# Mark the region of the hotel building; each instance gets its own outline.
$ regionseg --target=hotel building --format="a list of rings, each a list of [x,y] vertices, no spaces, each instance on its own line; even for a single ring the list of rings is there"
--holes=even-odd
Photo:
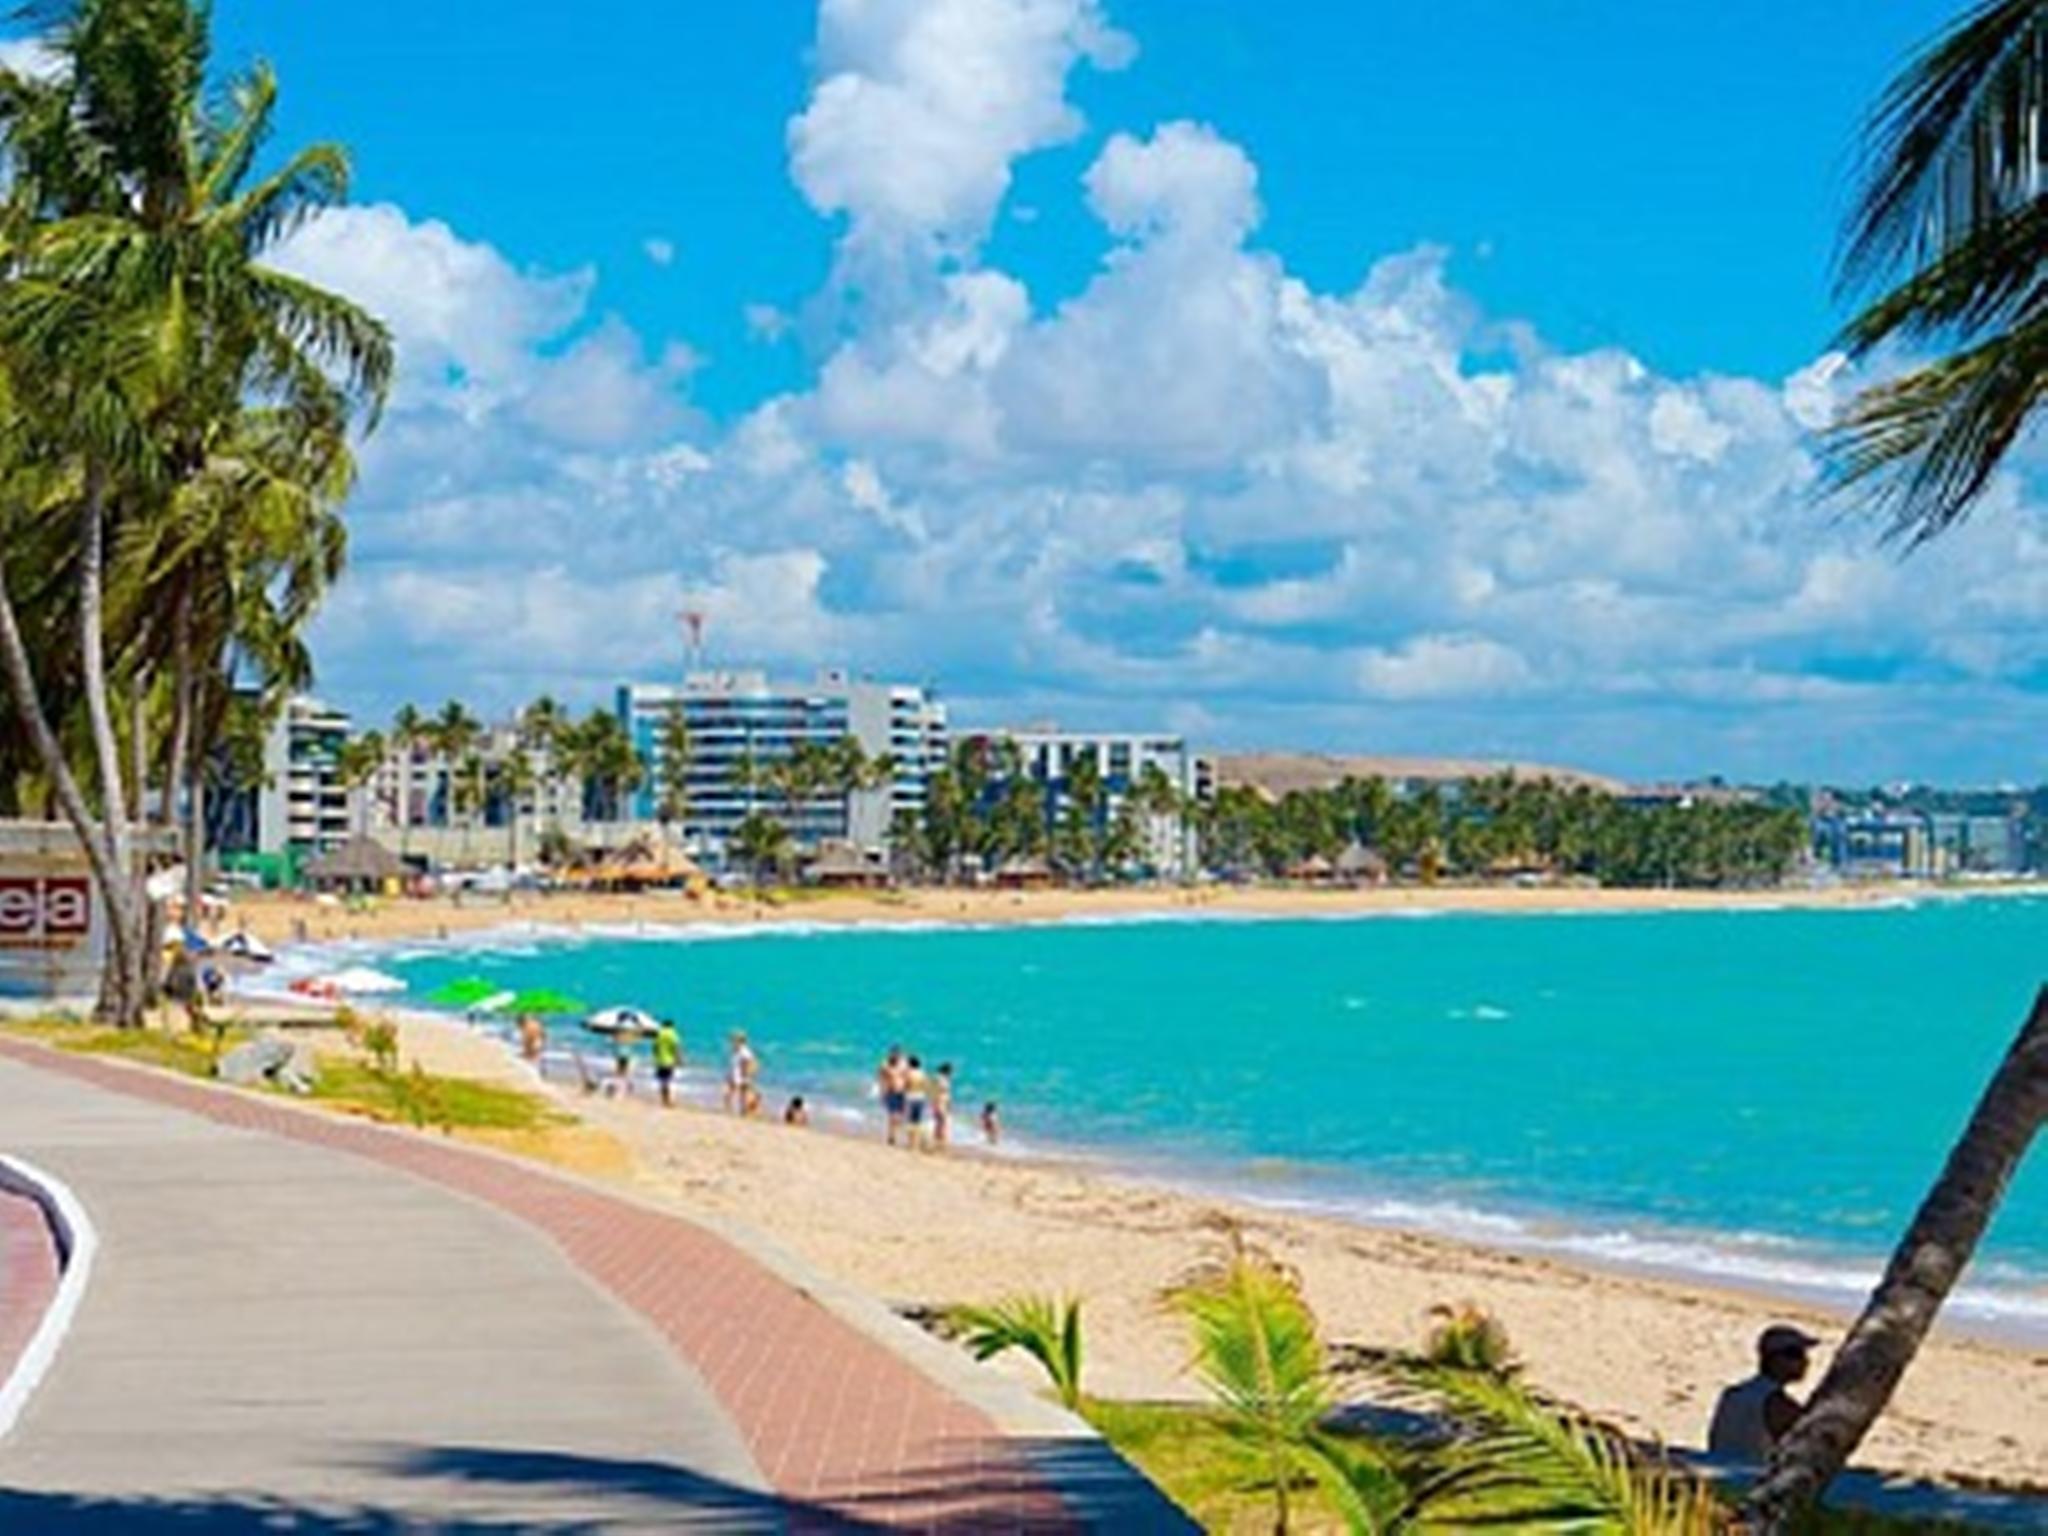
[[[1049,725],[1031,725],[990,734],[1016,744],[1025,773],[1044,787],[1049,817],[1056,818],[1067,808],[1067,782],[1077,763],[1090,758],[1106,793],[1106,815],[1115,816],[1149,769],[1157,769],[1182,797],[1201,802],[1214,797],[1213,762],[1191,752],[1185,738],[1148,733],[1068,731]],[[1186,878],[1198,872],[1199,858],[1193,827],[1181,816],[1148,815],[1142,818],[1146,862],[1164,878]]]
[[[785,821],[801,845],[843,840],[865,850],[882,850],[897,813],[922,810],[929,776],[946,761],[946,716],[943,704],[924,686],[859,679],[844,671],[828,670],[809,683],[776,682],[760,671],[691,672],[681,684],[626,684],[618,688],[616,710],[649,770],[647,780],[634,798],[633,813],[652,820],[661,797],[663,731],[672,712],[680,712],[690,743],[683,835],[688,844],[716,855],[747,814],[762,809]],[[850,793],[822,792],[791,811],[758,776],[803,743],[828,747],[850,736],[857,741],[871,760],[888,754],[896,767],[891,783]],[[743,769],[750,763],[757,772],[751,783]]]
[[[319,853],[341,844],[355,831],[350,792],[341,779],[338,755],[353,731],[350,715],[309,696],[294,696],[288,701],[264,740],[264,783],[255,791],[255,850],[266,855]]]

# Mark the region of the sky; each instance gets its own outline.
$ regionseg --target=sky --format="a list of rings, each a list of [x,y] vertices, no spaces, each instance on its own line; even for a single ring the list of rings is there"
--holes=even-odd
[[[394,328],[402,375],[351,502],[352,564],[315,631],[321,692],[372,720],[452,695],[501,711],[543,691],[591,705],[625,678],[670,679],[684,667],[678,613],[708,613],[707,660],[801,674],[827,664],[937,684],[960,721],[1183,730],[1203,745],[1526,757],[1646,777],[2033,780],[2048,776],[2048,517],[2033,443],[1964,531],[1906,561],[1851,507],[1818,498],[1811,436],[1861,376],[1829,350],[1843,317],[1828,270],[1864,114],[1887,78],[1955,4],[1640,0],[620,0],[570,13],[524,0],[358,0],[346,6],[217,0],[220,61],[272,60],[284,84],[279,143],[340,139],[357,165],[353,204],[297,231],[273,259],[359,298]]]

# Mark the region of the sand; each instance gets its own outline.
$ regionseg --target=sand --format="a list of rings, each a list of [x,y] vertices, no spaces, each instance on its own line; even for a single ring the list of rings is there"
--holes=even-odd
[[[314,941],[436,937],[510,925],[536,924],[574,928],[596,924],[765,923],[793,920],[854,923],[946,922],[951,923],[1043,922],[1159,913],[1312,917],[1424,911],[1520,912],[1659,911],[1797,907],[1857,909],[1955,891],[1906,881],[1837,886],[1721,891],[1446,885],[1349,888],[1253,887],[1122,887],[1097,890],[1004,891],[926,888],[863,892],[798,892],[757,900],[742,893],[711,893],[697,898],[673,891],[641,894],[527,893],[506,897],[379,899],[356,910],[299,896],[252,894],[236,900],[222,930],[242,927],[276,946],[303,936]],[[1973,894],[2042,894],[2048,884],[1972,888]]]
[[[609,1101],[551,1088],[589,1126],[628,1150],[627,1167],[587,1167],[680,1212],[750,1225],[820,1269],[902,1308],[989,1299],[1028,1288],[1084,1297],[1090,1391],[1136,1399],[1199,1395],[1184,1371],[1186,1339],[1156,1303],[1160,1289],[1215,1249],[1230,1222],[1299,1269],[1332,1343],[1414,1347],[1437,1303],[1475,1301],[1504,1321],[1536,1384],[1643,1434],[1697,1446],[1718,1385],[1745,1372],[1755,1334],[1770,1320],[1798,1320],[1831,1341],[1840,1338],[1845,1319],[1743,1293],[1600,1270],[1426,1236],[1272,1211],[1152,1186],[1090,1167],[992,1159],[967,1152],[924,1156],[827,1132],[736,1120],[705,1108],[662,1109],[650,1100]],[[1864,1447],[1863,1464],[1924,1477],[2048,1483],[2048,1355],[1940,1333],[1921,1354],[1894,1404]],[[525,1066],[457,1025],[427,1016],[404,1022],[404,1052],[432,1068],[533,1084]]]

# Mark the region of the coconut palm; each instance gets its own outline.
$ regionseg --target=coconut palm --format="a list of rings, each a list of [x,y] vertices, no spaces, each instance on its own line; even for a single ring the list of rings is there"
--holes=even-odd
[[[1889,514],[1893,532],[1919,545],[1967,517],[2048,393],[2048,192],[2042,123],[2048,111],[2048,0],[1992,0],[1969,11],[1892,82],[1875,114],[1860,198],[1850,224],[1841,275],[1851,289],[1893,283],[1848,327],[1847,342],[1860,354],[1890,342],[1948,354],[1854,398],[1831,438],[1839,478]],[[1869,1302],[1748,1504],[1751,1515],[1768,1525],[1815,1497],[1845,1464],[1887,1403],[1981,1239],[2009,1180],[2048,1117],[2048,989],[2043,990],[1895,1252]]]
[[[984,1361],[1012,1350],[1021,1350],[1036,1360],[1046,1372],[1061,1403],[1067,1410],[1079,1412],[1083,1404],[1082,1381],[1083,1344],[1081,1302],[1034,1294],[1012,1296],[987,1305],[961,1305],[946,1313],[947,1327],[976,1358]]]
[[[260,178],[251,174],[276,101],[275,79],[258,69],[209,103],[204,75],[210,41],[206,10],[186,0],[81,0],[35,7],[60,66],[49,79],[0,70],[0,138],[6,161],[0,225],[0,362],[11,383],[0,418],[0,445],[11,472],[34,471],[36,496],[9,500],[8,553],[58,529],[50,570],[68,569],[77,662],[54,666],[48,637],[23,628],[0,556],[0,656],[28,736],[85,848],[108,917],[112,952],[102,1008],[124,1025],[138,1021],[151,957],[112,707],[116,667],[131,705],[130,748],[141,759],[153,667],[169,654],[181,677],[172,691],[173,744],[205,736],[192,725],[193,624],[174,598],[169,620],[123,635],[110,612],[109,571],[118,548],[179,512],[180,498],[247,437],[244,421],[258,404],[323,437],[358,408],[371,420],[388,382],[392,351],[383,329],[348,302],[261,265],[262,253],[302,218],[344,195],[346,160],[331,146],[302,152]],[[181,563],[193,573],[234,560],[240,546],[216,524],[187,542],[184,561],[160,552],[146,573],[160,583]],[[73,774],[50,699],[82,700],[82,725],[97,786],[96,806]],[[287,612],[239,613],[248,650],[289,660],[301,648]]]
[[[379,732],[371,730],[350,738],[343,743],[336,756],[336,771],[341,784],[354,797],[374,780],[388,754],[387,744]],[[356,832],[366,831],[361,815],[356,815]]]
[[[1989,0],[1972,8],[1898,77],[1880,100],[1871,125],[1860,196],[1848,226],[1840,279],[1846,291],[1883,290],[1848,326],[1844,342],[1859,356],[1889,344],[1947,355],[1856,395],[1830,438],[1838,475],[1890,514],[1893,532],[1918,544],[1965,518],[2042,402],[2048,359],[2048,183],[2042,122],[2048,111],[2048,0]]]
[[[750,811],[735,827],[731,836],[731,851],[748,869],[754,886],[758,889],[769,871],[780,871],[786,868],[793,848],[793,841],[789,830],[781,821],[760,811]]]

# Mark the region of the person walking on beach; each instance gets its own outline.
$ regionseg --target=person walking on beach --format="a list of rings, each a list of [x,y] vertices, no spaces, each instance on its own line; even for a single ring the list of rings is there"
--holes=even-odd
[[[1800,1416],[1802,1405],[1786,1389],[1808,1374],[1811,1350],[1820,1342],[1817,1338],[1789,1325],[1773,1325],[1764,1329],[1757,1342],[1758,1370],[1751,1378],[1722,1390],[1709,1427],[1708,1453],[1744,1463],[1763,1464]]]
[[[679,1034],[673,1020],[664,1018],[660,1023],[654,1036],[651,1053],[661,1101],[664,1107],[672,1107],[674,1102],[673,1091],[674,1080],[682,1060],[682,1048]]]
[[[999,1144],[1001,1131],[998,1104],[993,1100],[985,1102],[980,1118],[981,1128],[985,1144],[992,1146]]]
[[[545,1048],[546,1038],[545,1028],[537,1015],[529,1013],[521,1015],[518,1024],[521,1057],[530,1064],[538,1066]]]
[[[877,1084],[887,1122],[886,1139],[888,1144],[894,1147],[903,1128],[907,1106],[908,1067],[901,1047],[892,1044],[877,1073]]]
[[[929,1085],[919,1057],[912,1055],[907,1058],[905,1084],[905,1114],[907,1126],[907,1145],[914,1150],[923,1150],[926,1145],[926,1119]]]
[[[745,1031],[735,1031],[730,1038],[730,1046],[723,1098],[726,1110],[744,1116],[750,1113],[750,1101],[759,1102],[755,1085],[758,1074],[758,1060],[751,1048]]]
[[[933,1146],[942,1149],[949,1144],[954,1069],[950,1061],[939,1065],[930,1081],[929,1092]]]

